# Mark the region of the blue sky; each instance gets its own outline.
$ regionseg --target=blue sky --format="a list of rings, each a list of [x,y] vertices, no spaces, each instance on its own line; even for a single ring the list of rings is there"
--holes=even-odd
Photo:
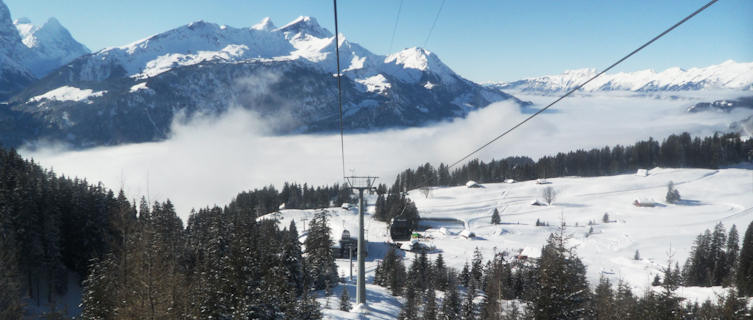
[[[706,0],[626,1],[587,1],[581,0],[559,1],[469,1],[447,0],[426,46],[458,73],[474,81],[507,81],[586,67],[603,68],[704,4]],[[199,19],[237,27],[251,27],[264,17],[271,17],[276,26],[281,26],[301,15],[315,16],[323,27],[333,30],[332,2],[320,0],[277,1],[228,0],[0,0],[7,4],[14,19],[27,16],[37,25],[54,16],[80,41],[95,51],[108,46],[120,46]],[[617,71],[649,69],[661,70],[675,66],[686,68],[720,63],[726,60],[753,61],[753,0],[722,0],[717,3],[661,40],[624,63]],[[377,54],[388,54],[396,16],[401,0],[361,1],[340,0],[339,5],[340,31],[351,41],[359,43]],[[442,0],[404,0],[392,51],[407,47],[423,46]]]

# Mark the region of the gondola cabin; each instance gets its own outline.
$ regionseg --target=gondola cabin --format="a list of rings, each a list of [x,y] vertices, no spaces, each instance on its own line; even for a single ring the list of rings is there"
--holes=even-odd
[[[350,254],[351,247],[354,260],[357,256],[358,245],[357,238],[352,238],[348,230],[343,230],[342,234],[337,246],[334,249],[335,255],[339,258],[349,258]]]
[[[411,225],[409,219],[397,217],[392,219],[390,226],[390,235],[393,241],[406,241],[410,240],[411,236]]]

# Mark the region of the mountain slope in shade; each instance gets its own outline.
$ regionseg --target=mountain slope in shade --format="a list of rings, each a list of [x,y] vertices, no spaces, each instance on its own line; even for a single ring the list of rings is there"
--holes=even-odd
[[[12,94],[22,89],[33,81],[34,77],[24,63],[33,56],[31,50],[24,45],[11,19],[9,10],[5,4],[0,0],[0,101],[4,100]]]
[[[720,64],[699,68],[691,68],[686,70],[679,68],[672,68],[659,72],[651,70],[645,70],[628,73],[605,74],[585,86],[582,90],[587,91],[621,91],[644,92],[694,90],[714,89],[753,90],[753,62],[741,63],[729,60]],[[504,90],[546,93],[557,93],[569,91],[598,73],[596,69],[579,69],[566,71],[562,74],[531,78],[510,82],[491,83],[486,86]]]
[[[23,18],[13,22],[18,30],[24,44],[36,54],[26,64],[33,74],[38,77],[42,77],[54,69],[66,64],[81,56],[90,53],[89,49],[74,39],[68,30],[61,25],[58,20],[54,18],[50,18],[45,24],[40,27],[33,25],[30,20]]]
[[[11,99],[11,110],[32,116],[40,130],[16,140],[31,141],[37,139],[62,140],[80,147],[159,140],[168,136],[175,115],[217,115],[234,106],[252,110],[264,118],[277,120],[273,130],[275,134],[335,131],[338,127],[337,85],[334,35],[310,17],[301,17],[277,29],[268,18],[249,28],[237,28],[200,21],[185,25],[124,46],[108,48],[81,57],[54,71]],[[340,37],[339,49],[341,54],[344,124],[346,130],[369,130],[393,127],[418,126],[463,116],[496,101],[510,100],[521,105],[525,103],[499,90],[483,87],[456,74],[433,53],[421,48],[409,48],[388,56],[377,55],[357,44]]]

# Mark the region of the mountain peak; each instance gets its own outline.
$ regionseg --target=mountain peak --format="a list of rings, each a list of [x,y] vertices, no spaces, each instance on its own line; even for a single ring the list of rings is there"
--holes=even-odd
[[[390,55],[385,58],[385,62],[389,63],[393,62],[406,68],[422,70],[433,69],[437,63],[441,66],[445,65],[439,60],[437,56],[430,51],[419,47],[410,47],[412,48],[407,48]]]
[[[36,26],[27,18],[23,18],[17,19],[14,23],[18,33],[22,38],[23,45],[31,50],[35,53],[24,61],[27,66],[35,76],[41,77],[56,68],[71,61],[80,56],[89,53],[89,49],[75,40],[66,28],[55,18],[51,17],[40,27]]]
[[[59,30],[63,30],[65,29],[58,20],[54,17],[50,17],[42,27],[42,28],[46,28]]]
[[[326,38],[334,36],[330,31],[320,26],[315,18],[307,16],[299,16],[299,17],[282,27],[278,29],[278,30],[291,36],[298,34],[305,34],[310,35],[317,38]]]
[[[276,28],[272,21],[270,17],[264,17],[260,22],[250,28],[254,30],[267,31],[271,31],[275,29],[277,29]]]
[[[31,21],[28,17],[23,17],[16,19],[14,22],[14,24],[18,25],[19,24],[29,24],[33,23]]]

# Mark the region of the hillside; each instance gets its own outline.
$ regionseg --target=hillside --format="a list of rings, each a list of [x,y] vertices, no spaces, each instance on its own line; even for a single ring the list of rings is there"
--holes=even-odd
[[[441,252],[447,265],[458,269],[471,260],[474,248],[479,248],[486,260],[496,252],[507,251],[512,257],[522,250],[525,255],[536,259],[548,235],[556,230],[562,216],[567,225],[568,243],[587,266],[587,279],[593,287],[603,275],[614,282],[624,280],[639,294],[649,287],[652,279],[667,265],[668,253],[672,251],[672,260],[683,264],[697,235],[721,221],[728,229],[734,224],[739,230],[746,227],[753,218],[753,199],[750,195],[753,172],[750,168],[734,168],[715,170],[654,168],[645,176],[630,174],[589,178],[570,177],[550,179],[551,185],[537,185],[534,180],[508,184],[489,184],[473,189],[462,187],[434,188],[427,199],[419,190],[410,191],[409,196],[416,203],[422,218],[453,219],[458,222],[430,222],[431,228],[421,232],[425,243],[437,248],[428,255],[432,261]],[[373,281],[374,269],[386,250],[389,239],[386,224],[369,218],[366,223],[369,255],[367,262],[367,278]],[[371,306],[377,310],[368,317],[378,319],[394,318],[394,301],[385,298],[385,288],[368,285],[369,297],[377,301]],[[338,239],[344,227],[354,234],[357,224],[357,212],[339,209],[331,209],[332,238]],[[292,218],[300,228],[313,216],[315,210],[283,210],[279,213],[268,215],[263,219],[278,218],[280,226],[287,226]],[[707,298],[714,299],[721,288],[680,287],[679,295],[701,302]],[[552,186],[558,195],[552,206],[532,206],[531,201],[540,199],[543,186]],[[666,183],[673,181],[685,200],[678,204],[665,204]],[[637,207],[632,204],[636,198],[652,198],[659,202],[654,208]],[[499,209],[502,225],[490,225],[491,210]],[[344,278],[348,273],[348,260],[338,259],[338,271]],[[476,234],[475,238],[467,239],[459,235],[465,225]],[[334,318],[348,318],[348,314],[332,310],[324,312]],[[550,223],[550,227],[535,227],[536,219]],[[344,287],[352,291],[355,283],[350,282],[336,289],[338,293]],[[632,259],[636,250],[640,252],[641,260]],[[610,223],[602,223],[605,212],[609,217]],[[405,257],[410,261],[414,255],[406,253]]]

